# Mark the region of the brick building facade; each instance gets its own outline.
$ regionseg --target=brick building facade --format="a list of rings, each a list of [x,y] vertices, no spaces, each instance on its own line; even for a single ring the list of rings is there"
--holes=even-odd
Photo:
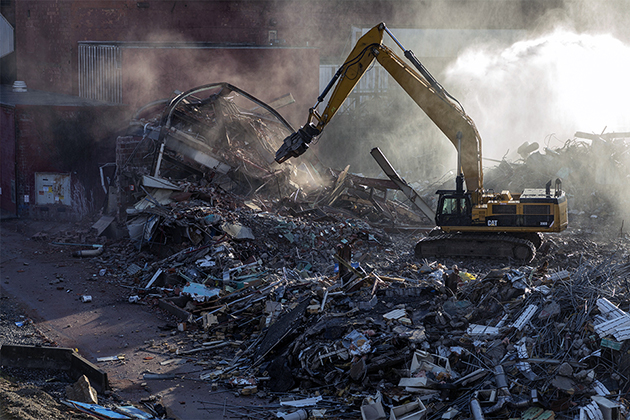
[[[101,207],[104,197],[99,176],[99,166],[115,160],[112,147],[116,134],[117,121],[127,114],[126,107],[89,100],[81,100],[73,96],[39,91],[12,92],[10,86],[1,86],[0,122],[2,126],[2,135],[0,139],[0,203],[4,215],[15,215],[27,217],[76,220]],[[62,192],[59,182],[53,181],[52,174],[60,174],[60,179],[68,183]]]
[[[111,43],[159,43],[171,42],[229,47],[315,48],[323,63],[338,61],[347,51],[353,27],[370,27],[383,20],[392,27],[518,29],[528,28],[547,11],[562,4],[561,0],[546,1],[534,0],[473,1],[365,0],[338,0],[294,1],[250,0],[233,1],[213,0],[168,1],[162,0],[133,1],[127,0],[65,0],[47,1],[25,0],[3,0],[3,14],[13,17],[16,34],[16,77],[33,88],[68,94],[79,95],[79,43],[87,41]],[[200,58],[209,73],[218,77],[234,73],[232,67],[222,71],[223,59]],[[261,88],[240,86],[256,96],[263,96]],[[297,81],[299,85],[312,84],[317,88],[317,82],[305,78]],[[185,90],[193,86],[182,86],[177,80],[169,88]],[[299,65],[303,57],[298,57],[283,67]],[[188,71],[177,70],[184,80],[191,77]],[[163,63],[174,64],[169,57],[165,55]],[[130,57],[124,57],[121,65],[125,68]],[[302,99],[299,95],[294,95],[299,104]],[[202,83],[225,81],[214,79]],[[172,77],[162,78],[172,82]],[[126,55],[134,56],[135,50]]]
[[[392,28],[445,28],[528,29],[549,10],[564,5],[564,0],[449,0],[433,1],[411,0],[243,0],[237,1],[215,0],[53,0],[1,0],[0,12],[15,29],[15,52],[0,58],[2,84],[9,85],[16,80],[24,80],[30,89],[126,104],[118,109],[119,128],[123,130],[130,115],[141,105],[202,84],[217,82],[230,82],[266,102],[290,92],[297,102],[282,112],[291,124],[299,127],[319,90],[319,64],[337,63],[348,53],[352,37],[357,28],[371,27],[383,20]],[[12,211],[34,193],[35,185],[32,174],[36,172],[77,170],[59,168],[60,160],[44,150],[50,149],[51,126],[45,123],[45,104],[22,108],[9,105],[3,107],[1,152],[2,166],[2,208]],[[71,123],[84,106],[80,105],[75,110],[56,108],[56,117]],[[116,89],[114,98],[92,96],[86,80],[100,92]],[[114,155],[115,141],[115,137],[102,142],[110,154]],[[86,177],[96,177],[99,162],[94,161]],[[104,138],[112,127],[103,128],[91,138]],[[85,51],[97,51],[97,55],[90,55]],[[97,109],[90,103],[90,113]]]

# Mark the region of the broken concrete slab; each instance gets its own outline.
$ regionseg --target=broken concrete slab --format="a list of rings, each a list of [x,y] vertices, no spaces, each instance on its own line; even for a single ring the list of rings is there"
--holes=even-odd
[[[75,380],[85,375],[89,382],[97,391],[102,392],[109,390],[109,384],[106,372],[102,370],[70,348],[15,345],[4,344],[0,346],[0,366],[25,368],[32,369],[58,369],[66,371]]]

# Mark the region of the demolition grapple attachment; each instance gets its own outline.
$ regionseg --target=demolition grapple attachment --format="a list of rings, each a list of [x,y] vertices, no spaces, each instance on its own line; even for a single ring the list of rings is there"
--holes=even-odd
[[[275,160],[277,163],[281,163],[292,157],[297,157],[304,153],[308,149],[309,145],[313,138],[319,135],[321,131],[312,124],[307,124],[299,129],[298,131],[293,133],[284,139],[283,145],[277,150]]]

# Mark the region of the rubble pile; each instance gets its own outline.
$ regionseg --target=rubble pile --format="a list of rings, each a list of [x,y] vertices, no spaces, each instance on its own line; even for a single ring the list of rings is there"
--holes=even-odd
[[[510,261],[416,261],[410,252],[418,236],[391,233],[329,206],[298,213],[283,200],[247,199],[221,190],[218,186],[172,181],[177,188],[170,195],[171,203],[149,205],[140,212],[155,218],[148,235],[111,244],[95,262],[130,290],[129,303],[149,303],[168,313],[188,339],[178,341],[177,349],[151,347],[204,367],[196,379],[240,394],[269,399],[268,410],[258,415],[289,418],[406,418],[515,418],[600,418],[598,412],[625,412],[628,358],[625,331],[628,266],[623,256],[628,254],[624,237],[603,247],[577,233],[548,238],[544,249],[531,266],[512,266]],[[244,413],[247,407],[232,407]]]
[[[537,142],[527,150],[521,151],[522,160],[513,163],[504,160],[491,171],[486,171],[485,182],[487,188],[498,190],[505,189],[512,191],[520,191],[529,186],[542,186],[550,180],[560,179],[569,200],[570,212],[574,218],[585,219],[592,217],[605,219],[614,217],[623,218],[627,216],[628,198],[624,192],[624,186],[629,175],[628,168],[628,140],[630,133],[603,133],[599,135],[580,132],[576,132],[575,137],[566,141],[562,147],[553,149],[546,147],[539,150]],[[525,143],[521,148],[532,145]]]
[[[401,200],[387,193],[407,183],[391,175],[389,180],[373,179],[329,169],[308,161],[290,167],[288,176],[273,163],[274,138],[259,115],[235,106],[231,98],[238,89],[222,83],[183,93],[157,117],[143,125],[143,138],[163,144],[153,149],[152,169],[119,178],[119,194],[138,200],[115,217],[105,216],[94,225],[93,233],[108,234],[126,229],[130,238],[102,244],[92,256],[101,274],[125,287],[129,304],[145,304],[170,315],[181,338],[175,344],[149,343],[150,351],[174,356],[169,374],[145,373],[144,379],[172,379],[181,364],[197,364],[202,369],[186,375],[207,384],[210,392],[227,391],[266,400],[265,407],[222,406],[245,417],[299,419],[313,418],[378,420],[383,419],[619,419],[630,414],[625,396],[629,389],[630,338],[628,241],[622,230],[598,243],[577,228],[546,239],[529,267],[517,265],[511,260],[415,260],[412,246],[434,223],[407,204],[417,193],[408,190]],[[613,214],[615,206],[599,207],[582,187],[585,168],[596,170],[588,158],[591,147],[624,147],[599,136],[592,146],[575,141],[542,154],[530,147],[520,163],[503,162],[486,177],[510,181],[501,187],[519,191],[525,186],[541,186],[557,176],[566,181],[572,217]],[[615,170],[621,170],[622,152],[612,155]],[[610,185],[610,178],[588,175],[602,181],[591,186]],[[231,189],[224,178],[248,188]],[[179,178],[169,164],[188,174]],[[128,179],[133,179],[134,188],[123,191]],[[205,99],[198,95],[206,90],[212,93]]]

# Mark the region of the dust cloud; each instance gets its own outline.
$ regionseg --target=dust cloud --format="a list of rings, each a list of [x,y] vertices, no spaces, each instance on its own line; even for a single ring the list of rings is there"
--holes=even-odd
[[[578,131],[601,133],[605,131],[626,131],[630,126],[630,120],[625,103],[630,91],[630,80],[627,76],[627,70],[630,66],[630,47],[609,34],[594,34],[578,33],[568,28],[557,28],[549,33],[517,42],[503,50],[481,45],[466,50],[446,71],[446,83],[460,92],[460,99],[477,125],[484,142],[483,151],[485,156],[499,158],[509,150],[512,158],[518,157],[515,150],[524,142],[537,142],[543,146],[560,147]]]
[[[298,81],[303,74],[299,71],[305,67],[296,61],[313,62],[311,77],[318,73],[317,61],[318,56],[306,49],[296,50],[273,48],[249,43],[229,44],[220,42],[210,41],[199,42],[190,37],[170,32],[156,32],[148,35],[143,41],[135,43],[134,48],[123,48],[126,78],[123,101],[137,108],[155,100],[173,97],[175,91],[183,92],[207,84],[226,82],[240,88],[267,103],[290,92],[298,101],[303,97],[316,96],[317,92],[309,87],[300,85]],[[283,111],[283,116],[293,123],[302,120],[305,113],[303,109],[292,107]]]
[[[410,28],[438,28],[442,25],[467,29],[504,28],[505,22],[511,22],[526,35],[521,39],[503,45],[492,39],[465,48],[442,65],[436,57],[419,57],[445,88],[458,99],[475,122],[481,135],[485,168],[497,165],[491,159],[520,159],[516,149],[525,142],[538,142],[542,147],[561,147],[579,131],[598,133],[616,131],[630,131],[630,118],[623,103],[630,92],[630,81],[625,74],[630,63],[630,47],[621,39],[629,39],[630,31],[623,21],[627,2],[611,1],[566,1],[531,3],[505,2],[504,7],[483,3],[484,10],[477,10],[471,2],[435,2],[418,4],[412,12],[407,10],[397,19]],[[338,114],[322,136],[319,149],[325,162],[340,168],[349,163],[353,171],[375,176],[380,171],[367,154],[374,145],[381,147],[392,163],[409,181],[426,180],[440,176],[455,167],[455,151],[450,143],[406,96],[395,89],[388,97],[375,99],[380,104],[363,104],[361,110],[353,115]]]
[[[630,64],[630,48],[627,25],[619,25],[621,2],[568,2],[565,9],[548,14],[529,32],[529,36],[506,47],[479,44],[466,48],[445,70],[444,83],[461,102],[477,126],[482,139],[484,158],[518,160],[517,148],[525,142],[540,143],[539,154],[526,161],[529,172],[503,178],[504,184],[512,191],[518,182],[541,183],[546,178],[561,177],[569,197],[569,208],[572,214],[588,217],[614,216],[622,220],[629,217],[627,182],[628,176],[628,145],[621,135],[618,140],[598,141],[585,140],[574,136],[578,131],[596,134],[630,132],[630,116],[627,111],[627,98],[630,93],[630,81],[626,74]],[[564,151],[557,158],[544,147]],[[484,167],[494,166],[492,161],[484,161]]]

